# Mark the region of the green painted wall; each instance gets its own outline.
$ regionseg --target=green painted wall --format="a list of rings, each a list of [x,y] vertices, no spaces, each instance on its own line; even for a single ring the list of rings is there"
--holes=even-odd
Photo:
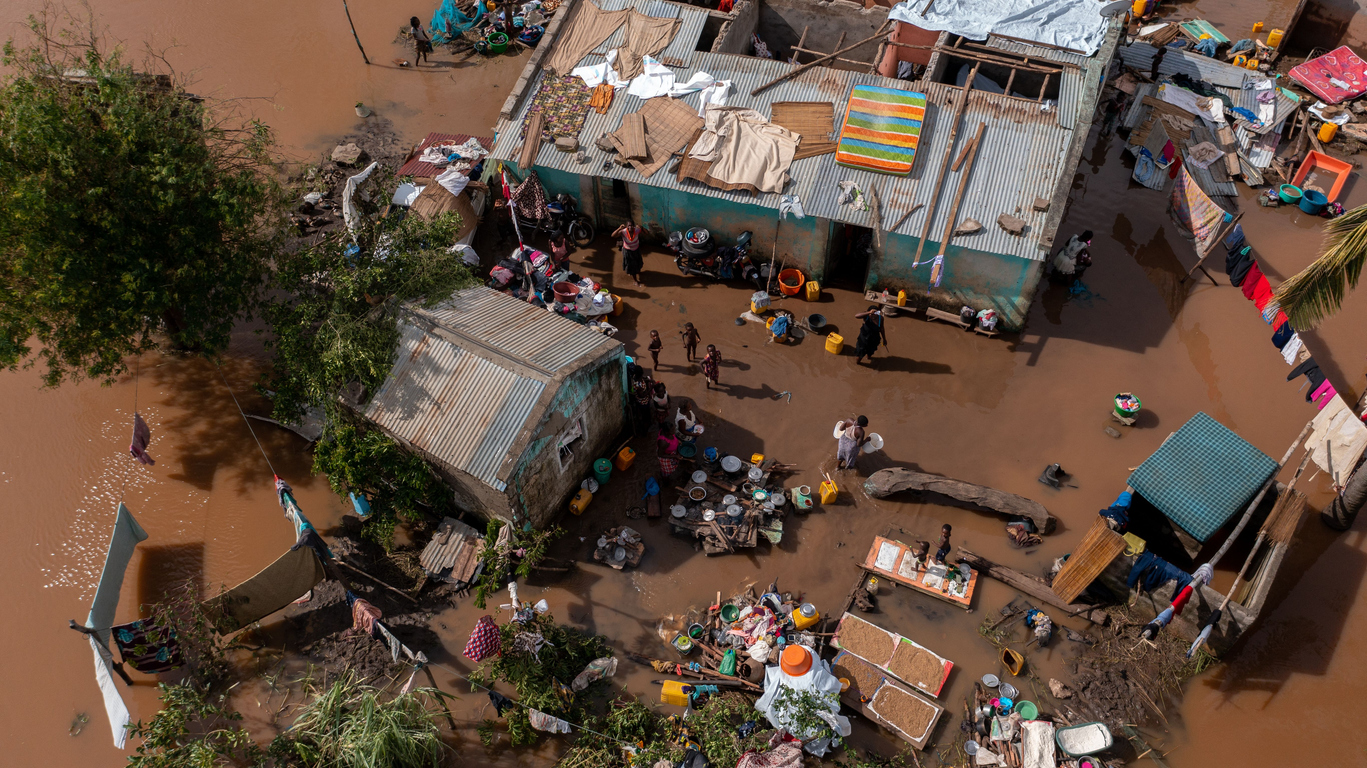
[[[777,257],[781,262],[786,255],[788,266],[800,268],[809,279],[823,280],[830,233],[830,221],[811,216],[799,220],[791,216],[780,223],[775,210],[742,202],[745,198],[743,193],[721,199],[670,189],[639,184],[628,184],[633,209],[639,211],[643,220],[639,222],[657,243],[662,243],[670,232],[700,226],[709,230],[721,245],[731,245],[742,232],[749,230],[753,236],[751,251],[753,255],[768,257],[773,251],[777,224]],[[537,166],[537,171],[550,197],[561,192],[575,196],[582,211],[594,216],[600,232],[608,232],[622,222],[598,214],[594,201],[585,199],[594,185],[582,182],[579,175]]]
[[[940,287],[928,291],[931,306],[957,313],[964,304],[979,310],[991,307],[997,311],[1002,329],[1017,331],[1023,328],[1034,288],[1042,274],[1043,262],[951,245],[946,251],[944,273]],[[905,289],[910,296],[924,297],[929,289],[932,259],[939,249],[939,242],[928,241],[922,253],[923,263],[912,269],[918,238],[892,234],[886,240],[882,253],[870,258],[867,289],[894,293]]]

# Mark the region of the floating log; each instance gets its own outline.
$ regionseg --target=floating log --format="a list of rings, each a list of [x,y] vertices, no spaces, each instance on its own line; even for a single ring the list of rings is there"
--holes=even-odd
[[[912,471],[902,468],[888,468],[873,473],[864,484],[865,493],[874,498],[883,498],[902,491],[915,491],[935,493],[976,505],[1003,515],[1025,517],[1031,519],[1040,533],[1049,534],[1056,528],[1057,520],[1039,503],[1021,496],[990,488],[935,475]]]

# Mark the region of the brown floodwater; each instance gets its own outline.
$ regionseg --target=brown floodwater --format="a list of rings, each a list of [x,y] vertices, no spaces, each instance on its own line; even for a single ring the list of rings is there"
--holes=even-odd
[[[954,525],[956,543],[1023,570],[1040,573],[1073,544],[1138,463],[1197,410],[1206,411],[1276,458],[1314,412],[1296,389],[1255,310],[1212,263],[1219,285],[1178,283],[1194,257],[1167,218],[1165,196],[1129,183],[1119,138],[1095,131],[1080,166],[1063,233],[1093,229],[1095,262],[1082,295],[1044,286],[1020,338],[987,339],[916,319],[889,320],[890,349],[865,368],[826,353],[816,337],[788,346],[766,345],[759,326],[733,324],[749,297],[743,288],[680,278],[663,252],[646,256],[646,289],[629,287],[606,244],[574,255],[578,269],[611,285],[628,303],[618,338],[639,355],[652,327],[668,340],[659,375],[673,393],[694,399],[707,427],[705,442],[738,455],[761,451],[801,467],[791,483],[816,486],[832,462],[831,424],[860,412],[887,441],[884,452],[865,458],[859,475],[884,466],[909,466],[1011,491],[1042,501],[1061,521],[1059,533],[1028,554],[1008,546],[1000,519],[954,507],[865,498],[856,476],[841,477],[841,503],[789,523],[781,546],[708,559],[657,523],[638,522],[649,548],[641,568],[622,573],[588,562],[591,542],[639,496],[647,457],[611,481],[583,517],[568,517],[556,554],[582,561],[574,574],[548,586],[529,586],[522,597],[547,598],[557,618],[608,636],[615,646],[661,658],[668,652],[656,633],[660,622],[750,582],[805,594],[824,613],[840,607],[875,534],[932,539],[945,521]],[[0,374],[12,437],[0,449],[11,534],[0,540],[0,574],[10,586],[12,609],[36,635],[6,632],[0,649],[11,693],[0,706],[0,734],[11,765],[117,765],[86,645],[65,623],[84,619],[121,496],[150,534],[129,569],[118,617],[129,620],[168,584],[189,578],[207,590],[246,579],[291,544],[291,532],[274,499],[271,472],[211,363],[149,354],[112,387],[88,382],[45,391],[35,371]],[[94,4],[117,38],[173,48],[171,63],[196,75],[202,93],[239,98],[271,124],[294,157],[310,157],[356,126],[352,104],[369,103],[412,143],[431,130],[487,134],[522,63],[514,57],[414,72],[388,65],[407,53],[391,40],[410,10],[352,1],[351,11],[374,66],[362,64],[340,7],[118,1]],[[1351,707],[1340,695],[1367,685],[1359,659],[1367,612],[1358,595],[1367,562],[1361,527],[1338,536],[1309,519],[1257,629],[1227,662],[1193,683],[1160,746],[1172,766],[1364,764]],[[1015,593],[985,580],[972,614],[901,590],[884,591],[877,621],[954,660],[938,740],[952,741],[963,696],[981,674],[1000,670],[975,627]],[[1292,211],[1261,209],[1245,194],[1245,229],[1273,278],[1289,276],[1314,257],[1320,221]],[[1367,297],[1356,295],[1307,342],[1336,385],[1352,398],[1361,393]],[[344,506],[310,470],[311,458],[299,437],[257,423],[268,461],[294,485],[304,510],[324,532],[340,520]],[[484,750],[470,735],[475,722],[492,715],[485,699],[439,668],[437,682],[463,696],[455,706],[462,750],[491,764],[546,765],[563,746],[557,738],[532,751]],[[466,598],[432,617],[433,659],[463,673],[470,667],[459,654],[478,612]],[[687,320],[723,352],[722,388],[708,391],[672,340]],[[256,336],[243,331],[225,365],[226,378],[249,410],[266,406],[249,391],[263,359]],[[268,739],[281,696],[258,683],[235,698],[255,733]],[[1145,420],[1118,439],[1106,435],[1110,397],[1129,389],[1145,401]],[[125,450],[135,406],[152,425],[155,467],[135,466]],[[859,296],[832,290],[818,308],[848,338],[856,331]],[[140,675],[126,698],[135,718],[148,718],[158,707],[154,682]],[[626,663],[616,680],[638,695],[654,696],[653,671]],[[299,638],[270,632],[255,662],[294,657]],[[1049,489],[1035,479],[1053,461],[1073,474],[1077,488]],[[1061,640],[1029,661],[1051,675],[1073,651]],[[859,723],[853,743],[886,752],[895,746]],[[1316,509],[1327,500],[1322,476],[1309,480]],[[0,19],[10,23],[37,4],[23,0]],[[82,712],[91,719],[77,737],[67,731]],[[1354,184],[1348,202],[1367,202],[1367,191]]]

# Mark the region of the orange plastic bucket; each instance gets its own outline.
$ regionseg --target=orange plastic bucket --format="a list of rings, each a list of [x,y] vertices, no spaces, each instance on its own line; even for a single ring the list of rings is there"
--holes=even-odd
[[[804,283],[806,282],[805,277],[800,270],[793,268],[781,270],[778,276],[780,290],[783,295],[788,296],[795,296],[801,293]]]

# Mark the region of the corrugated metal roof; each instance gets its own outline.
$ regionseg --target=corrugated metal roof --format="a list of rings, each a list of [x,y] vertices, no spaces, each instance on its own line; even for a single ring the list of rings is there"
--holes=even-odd
[[[396,362],[389,376],[365,409],[365,416],[389,433],[423,451],[448,468],[462,470],[501,492],[506,487],[509,451],[528,424],[540,422],[536,405],[558,371],[619,342],[547,311],[483,287],[462,290],[431,310],[409,306],[410,317],[402,323]]]
[[[1203,80],[1217,86],[1241,88],[1246,81],[1257,79],[1267,79],[1264,75],[1195,53],[1169,47],[1159,66],[1159,75],[1184,74],[1195,79]],[[1118,55],[1124,64],[1146,75],[1152,71],[1152,64],[1157,48],[1147,43],[1137,42],[1127,45],[1118,46]]]
[[[402,323],[397,365],[365,410],[366,417],[391,434],[427,454],[448,467],[464,471],[500,491],[507,486],[498,471],[546,384],[543,380],[522,375],[472,353],[413,324]]]
[[[694,52],[684,58],[691,66],[673,69],[681,82],[698,69],[734,83],[730,103],[769,113],[771,104],[778,101],[832,101],[840,124],[850,89],[861,84],[925,92],[935,106],[928,109],[928,128],[910,176],[898,177],[838,166],[832,154],[796,160],[789,169],[793,181],[783,192],[800,196],[807,214],[870,227],[872,214],[840,207],[836,197],[837,181],[852,180],[864,190],[877,186],[886,227],[918,202],[926,206],[908,218],[896,232],[915,237],[921,233],[934,179],[947,149],[948,127],[936,125],[955,91],[951,86],[894,80],[871,74],[815,67],[752,98],[748,94],[755,88],[793,70],[790,64],[774,60],[707,52]],[[975,92],[966,110],[955,151],[960,150],[982,120],[989,123],[960,215],[983,221],[984,231],[961,243],[976,249],[1040,261],[1045,254],[1036,247],[1037,236],[1017,237],[992,224],[1004,212],[1021,217],[1034,231],[1043,226],[1048,215],[1031,210],[1035,197],[1052,198],[1073,131],[1059,123],[1057,106],[1046,113],[1034,102]],[[579,138],[588,162],[576,163],[574,153],[560,152],[547,143],[539,148],[535,165],[577,174],[588,174],[777,209],[780,195],[766,193],[753,198],[742,192],[726,192],[661,171],[646,180],[635,169],[614,164],[603,170],[607,155],[592,144],[601,135],[618,129],[623,115],[639,110],[642,101],[620,89],[606,115],[589,111]],[[513,162],[520,149],[517,131],[531,99],[525,99],[512,120],[500,120],[493,159]],[[949,173],[930,229],[937,241],[945,226],[959,174]],[[1089,67],[1076,75],[1077,103],[1086,77],[1099,76],[1100,66],[1094,59],[1078,58]],[[682,100],[696,108],[700,96],[691,93]],[[922,186],[923,176],[933,181]]]
[[[478,287],[457,292],[431,309],[409,308],[448,331],[460,335],[549,375],[613,342],[602,334],[522,301],[484,287]]]

